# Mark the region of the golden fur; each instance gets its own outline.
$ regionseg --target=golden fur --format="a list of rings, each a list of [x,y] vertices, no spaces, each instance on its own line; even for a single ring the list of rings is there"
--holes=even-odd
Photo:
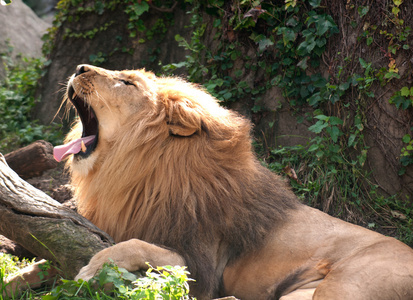
[[[233,294],[244,299],[261,299],[287,297],[290,292],[325,278],[315,295],[322,295],[331,269],[338,268],[344,257],[349,257],[376,243],[390,244],[389,249],[403,254],[406,260],[413,262],[413,252],[406,246],[394,240],[330,217],[316,210],[303,206],[280,178],[261,166],[251,150],[250,122],[235,113],[220,107],[216,100],[197,86],[176,78],[160,78],[142,70],[119,72],[83,65],[70,80],[68,89],[73,89],[75,96],[82,99],[93,109],[99,122],[98,142],[95,150],[85,158],[77,155],[69,161],[80,213],[111,235],[117,242],[126,241],[95,257],[81,272],[79,278],[87,270],[91,275],[106,259],[118,257],[124,250],[131,255],[115,261],[130,269],[140,266],[144,260],[156,264],[166,260],[180,264],[184,261],[196,282],[190,289],[201,299],[228,294]],[[79,138],[83,132],[80,120],[68,136],[68,141]],[[413,284],[413,265],[402,272],[408,283]],[[397,291],[413,297],[412,287]],[[350,287],[350,291],[361,295],[373,295],[369,290],[364,293]],[[393,263],[393,257],[380,257]],[[380,282],[377,287],[386,286]],[[170,258],[163,251],[170,253]],[[400,287],[390,286],[396,290]]]

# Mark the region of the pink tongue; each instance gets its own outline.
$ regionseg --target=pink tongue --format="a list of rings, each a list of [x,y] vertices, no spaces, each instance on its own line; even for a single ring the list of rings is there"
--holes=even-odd
[[[94,141],[96,136],[95,135],[91,135],[91,136],[84,137],[73,141],[67,144],[54,147],[53,153],[55,160],[59,162],[68,156],[68,155],[73,154],[79,153],[82,149],[82,141],[86,147],[87,146],[89,145]]]

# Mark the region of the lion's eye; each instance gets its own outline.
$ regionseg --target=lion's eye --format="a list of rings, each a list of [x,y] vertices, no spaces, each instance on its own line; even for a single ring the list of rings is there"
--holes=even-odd
[[[135,85],[131,82],[126,80],[120,79],[119,81],[126,85]]]

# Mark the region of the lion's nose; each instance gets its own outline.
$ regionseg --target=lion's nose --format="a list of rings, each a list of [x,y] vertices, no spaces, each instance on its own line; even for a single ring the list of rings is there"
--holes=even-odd
[[[87,72],[91,69],[90,68],[88,65],[78,65],[76,69],[75,77],[76,76],[77,76]]]

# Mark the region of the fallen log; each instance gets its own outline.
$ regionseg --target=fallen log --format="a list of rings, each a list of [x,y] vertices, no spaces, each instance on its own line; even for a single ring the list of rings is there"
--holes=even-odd
[[[22,179],[28,179],[33,177],[40,176],[45,171],[57,167],[58,163],[53,156],[53,147],[50,143],[43,140],[39,140],[25,147],[16,150],[5,155],[5,158],[9,167],[15,171]]]
[[[58,266],[65,278],[73,278],[83,266],[87,264],[93,255],[114,243],[111,237],[81,216],[57,202],[41,191],[35,188],[23,180],[8,166],[4,157],[0,153],[0,234],[18,243],[39,257],[52,261]]]

